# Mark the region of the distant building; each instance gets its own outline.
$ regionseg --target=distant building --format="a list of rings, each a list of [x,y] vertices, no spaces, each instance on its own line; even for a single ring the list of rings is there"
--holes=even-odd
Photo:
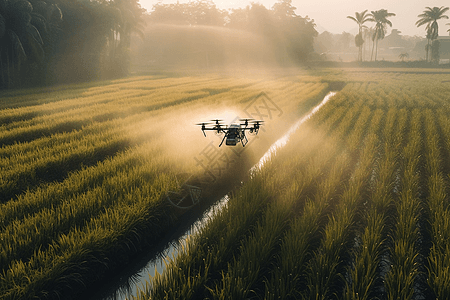
[[[439,36],[438,39],[440,42],[439,52],[440,56],[440,63],[449,63],[450,61],[450,36]]]

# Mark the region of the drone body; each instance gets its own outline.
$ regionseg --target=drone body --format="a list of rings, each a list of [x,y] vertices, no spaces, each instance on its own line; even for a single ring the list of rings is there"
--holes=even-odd
[[[221,120],[211,120],[215,122],[212,127],[206,127],[209,123],[201,123],[196,125],[202,125],[201,129],[206,138],[205,131],[209,130],[216,131],[217,134],[225,134],[219,146],[220,147],[225,140],[227,146],[236,146],[236,144],[240,142],[244,148],[248,141],[244,131],[249,131],[250,133],[257,134],[263,121],[254,120],[246,119],[240,119],[244,123],[236,124],[232,124],[228,126],[220,124]]]

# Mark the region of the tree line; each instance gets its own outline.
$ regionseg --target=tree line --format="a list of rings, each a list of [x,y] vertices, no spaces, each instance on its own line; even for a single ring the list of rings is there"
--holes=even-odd
[[[132,32],[142,33],[142,21],[144,10],[140,6],[137,0],[49,0],[0,0],[0,88],[9,88],[33,85],[45,85],[57,83],[80,82],[105,77],[118,77],[128,73],[129,50]]]
[[[143,35],[144,22],[167,23],[185,25],[204,25],[242,29],[264,36],[278,51],[280,61],[286,60],[297,62],[304,61],[313,50],[313,41],[317,33],[314,22],[307,17],[297,16],[291,0],[279,0],[270,10],[255,2],[245,8],[233,9],[229,11],[218,9],[212,0],[198,0],[185,3],[166,4],[158,3],[153,7],[153,11],[147,14],[136,0],[0,0],[0,88],[10,88],[34,85],[47,85],[57,83],[79,82],[108,77],[119,77],[127,74],[130,61],[130,45],[132,32]]]
[[[144,23],[173,24],[193,27],[202,25],[241,30],[263,37],[274,51],[277,62],[281,65],[301,64],[314,55],[314,40],[318,35],[313,18],[298,16],[291,0],[278,0],[270,9],[258,3],[252,3],[246,7],[228,10],[218,9],[212,0],[197,0],[186,3],[155,4],[151,12],[146,13],[137,0],[0,0],[0,88],[9,88],[33,85],[47,85],[57,83],[81,82],[101,78],[121,77],[128,73],[130,62],[130,48],[132,32],[144,36]],[[355,43],[359,50],[358,60],[363,61],[363,46],[368,37],[373,41],[371,60],[377,60],[378,41],[385,37],[387,26],[393,26],[389,18],[396,15],[382,9],[370,13],[366,10],[349,17],[359,25],[359,31],[355,38]],[[436,61],[439,56],[438,26],[436,20],[449,18],[445,14],[449,7],[427,7],[423,14],[418,16],[417,26],[425,25],[427,42],[426,51],[426,61]],[[366,26],[366,22],[375,22],[374,27],[370,29]]]
[[[153,6],[153,9],[148,18],[149,24],[171,24],[185,26],[212,26],[245,31],[264,38],[267,43],[267,47],[274,49],[275,58],[279,65],[300,64],[307,60],[314,51],[313,45],[314,39],[318,34],[316,30],[314,21],[308,17],[303,17],[295,13],[296,9],[292,4],[292,0],[279,0],[269,9],[258,3],[252,3],[244,8],[239,8],[228,10],[221,10],[210,0],[198,0],[185,3],[176,3],[168,4],[158,3]]]
[[[355,45],[359,48],[358,59],[359,61],[363,61],[363,45],[369,37],[372,41],[372,49],[371,60],[377,60],[378,41],[384,39],[388,26],[392,27],[392,22],[387,18],[395,16],[395,13],[390,13],[385,9],[380,9],[382,10],[368,12],[368,10],[360,12],[355,12],[355,16],[346,16],[358,24],[359,29],[358,33],[355,37]],[[439,62],[439,51],[440,43],[438,39],[438,25],[437,21],[441,19],[448,19],[449,17],[445,14],[449,9],[449,7],[440,6],[442,7],[426,7],[422,14],[418,15],[419,20],[414,24],[418,27],[425,25],[427,43],[425,47],[426,55],[426,61]],[[375,24],[371,29],[364,24],[368,22],[374,22]],[[400,58],[403,60],[408,54],[402,54]]]

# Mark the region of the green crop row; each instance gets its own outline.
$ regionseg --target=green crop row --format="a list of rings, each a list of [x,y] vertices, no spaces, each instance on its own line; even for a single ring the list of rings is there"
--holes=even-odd
[[[166,297],[171,298],[183,296],[189,298],[201,297],[222,298],[233,295],[237,298],[245,298],[253,295],[257,288],[264,290],[264,286],[259,283],[271,273],[274,263],[272,258],[277,252],[280,246],[278,242],[293,220],[293,211],[301,211],[303,206],[307,210],[313,202],[301,201],[306,194],[315,198],[314,208],[318,222],[310,224],[318,231],[304,233],[312,236],[308,239],[316,239],[326,220],[326,213],[333,205],[328,202],[329,197],[338,193],[336,188],[346,175],[345,166],[349,164],[349,157],[339,145],[340,138],[347,136],[352,126],[361,115],[359,105],[340,118],[341,122],[332,133],[321,135],[321,130],[317,130],[317,136],[311,137],[304,133],[303,140],[309,146],[296,148],[297,140],[293,139],[293,145],[281,150],[286,161],[272,161],[263,169],[270,174],[269,185],[273,191],[277,191],[276,187],[286,187],[284,192],[269,195],[272,205],[268,205],[259,220],[253,225],[245,223],[235,223],[236,212],[229,209],[240,203],[252,203],[253,195],[247,194],[247,198],[232,197],[227,206],[221,213],[231,216],[227,218],[217,217],[208,224],[202,234],[187,242],[186,251],[180,254],[180,261],[170,262],[168,272],[162,275],[157,275],[147,290],[152,298]],[[233,250],[233,244],[222,244],[220,239],[210,237],[210,229],[216,236],[221,236],[216,227],[235,228],[248,233],[233,243],[239,247]],[[285,170],[294,170],[304,164],[306,172],[301,171],[295,175],[296,181],[290,183],[289,178],[291,174]],[[219,254],[231,251],[235,252],[231,261]],[[252,186],[259,180],[258,173],[247,185]],[[323,142],[328,140],[329,147],[324,147]],[[324,121],[323,128],[329,127],[329,123]],[[189,291],[187,296],[182,291]],[[330,163],[334,166],[329,168]],[[332,162],[334,156],[336,161]],[[274,276],[285,276],[286,274]]]
[[[175,259],[169,261],[164,272],[153,277],[135,299],[165,299],[182,298],[239,299],[247,298],[276,299],[411,299],[418,297],[448,298],[450,260],[448,194],[450,162],[450,123],[447,119],[448,114],[450,86],[440,82],[432,82],[425,75],[407,74],[403,77],[396,73],[385,76],[367,76],[349,83],[291,137],[290,142],[229,200],[228,204],[196,234],[186,241],[186,246]],[[250,213],[243,205],[255,205],[258,201],[253,198],[263,190],[265,195],[253,217],[251,222],[240,222],[241,217]],[[233,236],[227,235],[227,230],[240,233]],[[432,76],[444,81],[447,75]],[[220,238],[226,235],[226,243]],[[232,208],[240,207],[241,212]]]
[[[193,124],[215,117],[216,113],[231,109],[233,117],[244,117],[243,112],[261,92],[265,92],[283,114],[283,118],[266,118],[267,129],[255,143],[256,148],[268,147],[265,143],[277,137],[287,126],[287,122],[297,117],[296,113],[307,101],[325,92],[327,85],[318,80],[303,82],[301,76],[289,79],[252,79],[217,76],[200,76],[177,78],[139,77],[94,85],[67,86],[50,91],[11,91],[2,98],[0,119],[5,124],[0,127],[0,241],[0,299],[13,299],[74,297],[88,285],[100,279],[117,266],[122,266],[138,251],[157,242],[177,221],[177,214],[165,199],[166,191],[177,189],[177,182],[183,182],[184,177],[176,178],[176,174],[186,172],[201,176],[203,172],[194,159],[214,137],[205,140],[199,128]],[[245,222],[252,224],[259,213],[255,205],[256,212]],[[238,172],[230,168],[222,172],[232,174]],[[241,160],[248,156],[241,155]]]
[[[428,204],[429,216],[430,236],[432,244],[428,257],[427,282],[436,297],[442,299],[450,297],[450,278],[449,274],[450,266],[450,249],[449,245],[450,237],[450,232],[448,196],[448,182],[450,178],[448,176],[448,164],[446,164],[444,158],[448,155],[450,131],[450,123],[447,118],[448,112],[439,109],[436,120],[436,113],[431,111],[426,111],[425,132],[426,130],[425,154],[425,158],[427,165]]]

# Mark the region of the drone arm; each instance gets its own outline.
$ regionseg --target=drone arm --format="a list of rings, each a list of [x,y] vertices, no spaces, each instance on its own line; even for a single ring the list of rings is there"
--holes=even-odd
[[[202,131],[205,137],[206,137],[206,132],[204,131],[211,130],[218,130],[214,128],[202,128]],[[223,131],[222,129],[221,131]]]
[[[252,127],[244,128],[242,129],[244,133],[245,130],[249,130],[250,132],[254,132],[256,135],[258,132],[260,127],[259,126],[256,126]]]

